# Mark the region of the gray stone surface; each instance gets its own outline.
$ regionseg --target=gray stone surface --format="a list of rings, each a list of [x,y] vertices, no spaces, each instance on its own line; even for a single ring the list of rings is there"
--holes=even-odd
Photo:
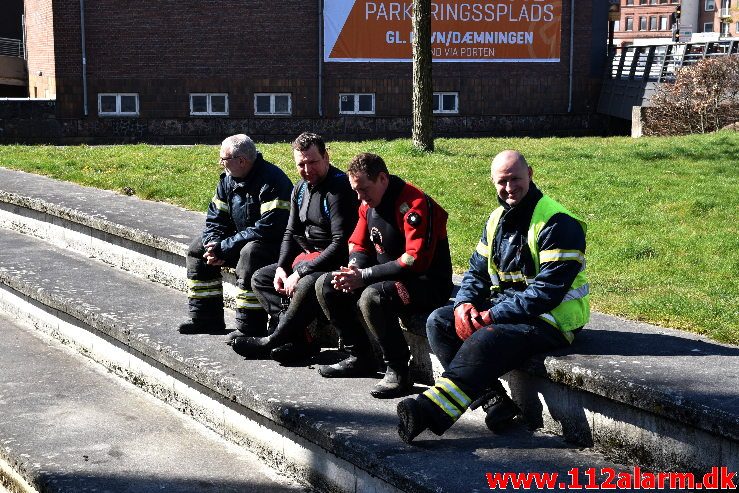
[[[25,207],[83,224],[120,237],[137,241],[143,244],[174,253],[185,254],[187,245],[204,229],[205,215],[165,203],[148,201],[110,191],[81,186],[28,173],[0,168],[0,201]]]
[[[604,459],[597,453],[568,446],[558,437],[529,431],[520,427],[503,436],[493,436],[487,430],[479,413],[469,413],[442,439],[426,433],[412,446],[405,445],[397,438],[395,406],[398,400],[376,400],[368,395],[373,379],[322,379],[313,367],[284,368],[271,361],[246,361],[223,344],[221,336],[180,336],[175,329],[185,310],[185,295],[157,284],[129,276],[104,264],[56,249],[41,241],[6,231],[0,239],[0,283],[88,324],[110,339],[121,341],[151,361],[197,382],[209,390],[229,400],[246,414],[253,413],[320,446],[330,453],[406,491],[487,491],[486,472],[557,472],[564,476],[571,467],[620,467]],[[336,360],[335,350],[322,352],[320,360],[326,362]]]
[[[739,440],[739,355],[738,347],[719,344],[697,335],[594,313],[590,324],[578,337],[574,346],[566,351],[543,359],[534,359],[525,367],[528,373],[554,381],[669,418],[733,440]],[[194,234],[201,231],[204,215],[159,202],[152,202],[21,172],[0,168],[0,200],[72,220],[158,248],[181,253]],[[405,328],[423,338],[423,323],[419,317],[411,317]],[[425,357],[422,351],[416,351],[419,361]]]
[[[15,468],[30,485],[43,492],[126,492],[137,493],[157,491],[178,492],[286,492],[309,491],[304,487],[285,479],[262,463],[256,456],[230,443],[137,388],[113,376],[94,363],[52,339],[40,336],[38,332],[20,327],[5,315],[0,314],[0,355],[0,457]]]

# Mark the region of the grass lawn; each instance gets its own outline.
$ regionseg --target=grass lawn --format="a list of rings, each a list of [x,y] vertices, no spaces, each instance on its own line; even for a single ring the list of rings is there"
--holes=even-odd
[[[722,342],[739,343],[739,133],[723,132],[708,135],[667,138],[526,138],[436,139],[437,152],[426,155],[413,150],[408,140],[330,143],[331,160],[342,169],[357,152],[368,151],[383,155],[392,171],[420,186],[448,210],[454,271],[463,272],[490,210],[497,205],[489,177],[490,158],[503,148],[521,149],[534,168],[534,178],[540,188],[588,221],[588,266],[594,310],[704,334]],[[168,147],[129,145],[92,147],[0,146],[0,166],[33,172],[96,187],[122,191],[127,187],[143,198],[161,200],[203,211],[211,198],[219,171],[216,146]],[[289,143],[260,145],[265,157],[284,168],[292,179],[296,178]]]

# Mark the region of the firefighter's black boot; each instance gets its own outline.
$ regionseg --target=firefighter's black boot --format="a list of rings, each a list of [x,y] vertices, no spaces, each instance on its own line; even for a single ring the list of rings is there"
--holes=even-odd
[[[398,434],[403,442],[409,443],[422,432],[427,429],[429,424],[424,412],[419,402],[413,398],[406,398],[399,402],[397,406],[397,412],[399,420],[398,427]]]
[[[519,408],[506,393],[495,395],[481,406],[486,413],[485,422],[489,430],[495,433],[500,433],[506,430],[512,424],[513,420],[520,412]]]
[[[178,329],[179,333],[188,335],[193,334],[223,334],[225,331],[225,323],[223,317],[214,317],[212,318],[194,318],[179,325]]]

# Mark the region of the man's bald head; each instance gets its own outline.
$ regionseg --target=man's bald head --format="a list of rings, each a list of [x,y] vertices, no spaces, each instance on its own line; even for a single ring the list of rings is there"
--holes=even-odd
[[[495,156],[491,165],[491,179],[496,188],[497,193],[499,198],[511,206],[518,205],[528,192],[533,175],[533,171],[522,154],[514,150],[504,150]]]

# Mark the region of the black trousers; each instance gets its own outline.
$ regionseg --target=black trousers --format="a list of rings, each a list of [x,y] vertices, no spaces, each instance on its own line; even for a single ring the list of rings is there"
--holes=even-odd
[[[188,300],[190,317],[194,320],[223,320],[223,292],[220,266],[208,265],[203,257],[205,250],[202,237],[194,239],[189,248],[186,259],[187,273],[189,284]],[[242,325],[258,327],[266,327],[266,314],[251,290],[251,278],[258,269],[275,261],[279,253],[279,244],[251,241],[242,248],[237,262],[227,262],[226,266],[235,268],[238,292],[236,302],[236,319]]]
[[[287,298],[275,291],[273,283],[277,267],[276,263],[259,269],[252,277],[252,288],[260,304],[270,316],[279,317],[279,321],[275,330],[271,336],[277,345],[289,342],[300,343],[306,341],[306,328],[319,315],[320,309],[316,295],[315,283],[321,276],[323,272],[315,272],[301,277],[291,298]]]
[[[349,293],[345,293],[334,288],[331,283],[332,277],[331,273],[326,273],[316,283],[318,300],[326,316],[336,329],[349,352],[361,353],[371,351],[368,338],[363,328],[363,322],[377,341],[382,351],[385,364],[394,368],[406,366],[411,355],[398,319],[401,314],[430,310],[448,301],[451,289],[449,285],[435,286],[428,282],[416,279],[400,281],[380,281]]]
[[[479,329],[463,342],[457,335],[454,326],[454,313],[451,304],[437,309],[427,319],[427,336],[432,349],[445,370],[441,377],[450,379],[466,393],[472,401],[492,390],[504,391],[498,377],[519,366],[531,356],[568,346],[568,342],[559,330],[543,322],[508,324],[497,324]]]

